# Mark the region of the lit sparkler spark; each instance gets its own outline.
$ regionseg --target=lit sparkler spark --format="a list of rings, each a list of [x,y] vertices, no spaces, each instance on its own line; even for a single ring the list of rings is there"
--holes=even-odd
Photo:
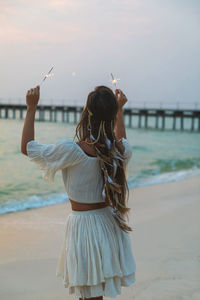
[[[117,88],[117,83],[120,79],[115,78],[111,72],[112,82],[112,84],[116,86],[114,87]]]
[[[53,66],[50,70],[44,77],[40,84],[41,87],[41,85],[45,80],[45,79],[50,77],[54,75],[54,74],[50,72],[53,70]]]

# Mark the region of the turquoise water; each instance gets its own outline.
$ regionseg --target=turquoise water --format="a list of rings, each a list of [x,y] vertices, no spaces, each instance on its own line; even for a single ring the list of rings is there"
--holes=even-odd
[[[195,176],[200,174],[200,134],[196,132],[165,130],[167,131],[148,129],[127,129],[127,137],[133,148],[133,154],[128,167],[128,184],[130,188],[140,186],[160,183],[170,181],[180,180],[188,177]],[[33,163],[28,160],[27,156],[23,155],[20,150],[21,146],[21,137],[24,120],[0,119],[0,186],[0,214],[17,211],[59,203],[67,200],[67,196],[63,185],[61,171],[56,174],[55,181],[52,185],[46,182],[42,177],[42,171]],[[76,125],[52,122],[43,122],[35,121],[35,140],[41,143],[54,143],[59,139],[69,138],[73,139]],[[169,128],[171,124],[167,124]]]

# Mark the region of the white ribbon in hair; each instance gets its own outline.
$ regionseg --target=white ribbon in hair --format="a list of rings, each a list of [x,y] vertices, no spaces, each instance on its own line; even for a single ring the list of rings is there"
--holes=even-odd
[[[102,196],[104,200],[106,197],[105,190],[105,186],[102,192]]]
[[[109,149],[111,149],[111,143],[110,139],[107,138],[107,144]]]
[[[107,179],[108,177],[108,182],[110,183],[114,183],[111,177],[108,175]]]
[[[120,159],[122,161],[123,161],[125,160],[118,155],[114,155],[114,157]]]
[[[114,173],[114,177],[115,177],[117,169],[117,165],[115,161],[113,159],[113,165]]]
[[[127,224],[125,222],[120,219],[117,213],[117,209],[116,208],[112,208],[111,211],[112,215],[116,217],[120,223],[124,225],[125,224]]]

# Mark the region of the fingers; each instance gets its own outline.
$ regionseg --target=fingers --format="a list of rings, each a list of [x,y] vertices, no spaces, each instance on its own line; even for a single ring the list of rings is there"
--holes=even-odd
[[[115,93],[119,94],[117,93],[120,93],[121,90],[120,89],[116,89],[115,92]]]
[[[126,97],[124,93],[123,93],[121,89],[116,89],[115,91],[115,95],[118,96],[119,95],[121,97]]]
[[[120,97],[122,92],[120,89],[116,89],[115,91],[115,95],[118,96],[119,93]]]
[[[27,96],[31,94],[31,90],[28,90],[26,96],[27,94]]]
[[[39,95],[40,91],[40,86],[39,85],[34,88],[32,88],[27,91],[27,95]]]
[[[38,96],[40,92],[40,86],[39,85],[35,88],[35,92]]]

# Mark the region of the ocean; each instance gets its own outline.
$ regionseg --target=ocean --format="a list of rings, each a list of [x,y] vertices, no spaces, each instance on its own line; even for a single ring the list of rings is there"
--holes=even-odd
[[[129,188],[133,188],[141,186],[162,183],[179,180],[194,176],[200,175],[200,132],[180,131],[145,129],[135,129],[126,128],[127,138],[133,149],[133,154],[128,167],[128,184]],[[21,138],[24,120],[10,119],[0,119],[0,214],[4,214],[14,212],[60,203],[68,200],[62,180],[61,172],[56,173],[54,185],[47,183],[42,177],[42,171],[33,163],[28,160],[28,157],[21,153]],[[35,121],[35,140],[41,143],[47,144],[54,143],[60,139],[73,139],[75,131],[75,125],[58,122],[43,122]],[[166,127],[170,128],[171,121],[167,121]],[[190,125],[188,119],[188,129]]]

